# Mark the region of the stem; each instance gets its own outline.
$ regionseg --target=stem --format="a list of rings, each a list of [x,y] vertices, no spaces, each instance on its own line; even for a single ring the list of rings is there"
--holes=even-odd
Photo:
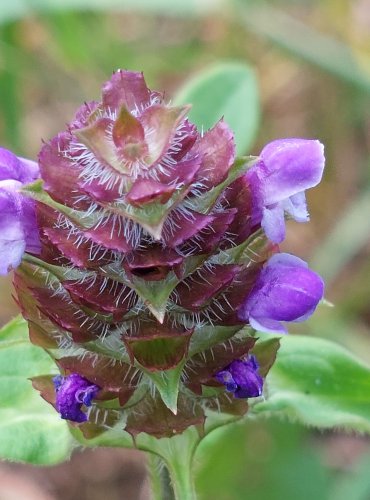
[[[196,496],[192,474],[192,463],[195,450],[198,443],[198,439],[194,440],[182,439],[185,436],[179,436],[179,439],[174,438],[166,440],[166,445],[155,451],[151,448],[145,448],[150,452],[150,457],[148,461],[148,465],[151,482],[153,500],[196,500]],[[159,439],[156,444],[161,444]]]
[[[206,429],[206,432],[200,435],[199,430],[193,426],[181,434],[168,438],[158,439],[143,433],[139,435],[135,445],[141,450],[149,453],[148,460],[148,468],[151,482],[152,494],[152,500],[196,500],[197,498],[192,475],[194,456],[198,446],[203,439],[215,430],[226,425],[237,422],[241,417],[218,418],[214,414]]]
[[[174,498],[177,500],[196,500],[197,496],[196,495],[190,464],[185,464],[180,462],[176,464],[172,461],[170,468],[169,466],[170,475],[175,494]]]
[[[178,442],[170,441],[169,449],[167,450],[166,463],[174,492],[174,498],[177,500],[196,500],[197,496],[195,490],[193,478],[192,474],[193,458],[196,446],[191,446],[190,442],[188,447],[182,445]]]
[[[174,494],[168,469],[163,460],[158,456],[150,453],[148,457],[148,465],[147,463],[150,478],[152,497],[153,500],[175,500],[175,496]]]

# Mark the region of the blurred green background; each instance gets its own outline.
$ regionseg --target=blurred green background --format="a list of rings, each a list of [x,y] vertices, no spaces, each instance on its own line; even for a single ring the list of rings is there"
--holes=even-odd
[[[254,143],[247,152],[256,155],[265,143],[276,138],[290,136],[317,137],[325,144],[327,161],[325,178],[319,187],[308,193],[312,222],[306,225],[290,224],[283,249],[305,258],[325,278],[327,285],[326,297],[335,307],[322,306],[309,322],[291,330],[295,332],[330,338],[346,346],[370,363],[370,12],[370,0],[182,0],[13,0],[0,5],[0,144],[30,158],[36,158],[42,139],[47,140],[63,128],[81,102],[99,97],[101,83],[117,68],[143,71],[151,89],[165,89],[168,100],[193,75],[222,61],[235,61],[249,64],[255,71],[259,82],[261,105],[260,127]],[[204,445],[199,463],[198,484],[203,500],[370,500],[370,451],[368,438],[336,432],[319,433],[290,423],[259,421],[246,424],[222,432]],[[71,463],[43,470],[26,466],[0,464],[0,498],[26,500],[147,499],[142,455],[134,452],[100,450],[76,453]],[[10,280],[1,279],[0,322],[4,323],[18,312],[11,297]],[[257,113],[241,104],[239,114]]]

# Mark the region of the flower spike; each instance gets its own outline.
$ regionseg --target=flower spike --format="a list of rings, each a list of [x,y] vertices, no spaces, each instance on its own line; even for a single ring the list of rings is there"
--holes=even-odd
[[[39,155],[40,180],[23,189],[29,199],[19,193],[19,188],[39,177],[37,165],[0,149],[0,206],[6,215],[0,242],[3,267],[16,267],[14,282],[21,311],[29,324],[31,342],[46,349],[60,369],[61,376],[45,375],[32,381],[47,401],[56,407],[62,418],[77,423],[86,440],[108,431],[149,434],[157,438],[174,436],[195,425],[199,433],[213,411],[242,416],[249,410],[245,399],[261,396],[266,375],[275,359],[279,342],[272,342],[264,353],[250,329],[284,333],[284,322],[301,321],[312,313],[323,293],[322,281],[302,260],[280,252],[275,242],[284,238],[284,210],[298,220],[307,220],[303,191],[319,182],[324,162],[321,143],[299,139],[280,140],[265,146],[259,158],[235,158],[234,134],[223,119],[203,134],[187,118],[188,106],[174,107],[165,102],[161,93],[149,89],[141,72],[118,71],[103,85],[101,102],[93,101],[81,106],[67,128],[44,145]],[[22,259],[25,250],[31,254]]]

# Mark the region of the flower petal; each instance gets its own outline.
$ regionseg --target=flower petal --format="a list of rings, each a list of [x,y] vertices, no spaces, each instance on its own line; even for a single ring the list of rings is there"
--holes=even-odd
[[[277,243],[282,242],[285,238],[286,231],[285,229],[284,208],[279,204],[277,204],[272,207],[267,207],[263,209],[262,216],[261,225],[264,230],[266,235],[272,242]]]
[[[234,393],[235,398],[244,398],[257,397],[262,394],[263,382],[263,377],[258,373],[259,366],[257,360],[252,354],[243,359],[235,359],[225,368],[214,376],[218,381],[226,386],[226,390]]]
[[[256,319],[254,316],[249,316],[249,322],[252,327],[253,328],[258,331],[267,332],[265,333],[285,334],[287,333],[287,329],[281,322],[269,319],[270,318],[260,318]]]
[[[288,213],[292,218],[298,222],[307,222],[309,219],[309,214],[307,208],[305,193],[304,191],[293,195],[282,203],[284,211]]]
[[[4,216],[3,213],[0,224],[0,253],[1,257],[0,264],[0,275],[7,275],[11,270],[16,268],[20,263],[25,250],[24,232],[20,220],[13,216]]]
[[[276,254],[270,260],[267,265],[262,271],[259,278],[240,311],[239,315],[243,320],[248,320],[255,329],[268,332],[284,333],[286,331],[280,321],[303,321],[312,314],[323,295],[324,287],[322,279],[315,273],[309,269],[306,263],[297,257],[287,254]]]
[[[215,385],[214,377],[218,373],[225,370],[234,359],[246,356],[255,344],[256,339],[251,337],[246,337],[242,339],[233,337],[229,341],[220,343],[193,356],[185,365],[185,370],[187,377],[185,384],[193,390],[200,384]]]
[[[82,405],[91,406],[92,399],[95,397],[100,388],[83,377],[76,373],[74,373],[66,377],[56,376],[53,380],[56,392],[56,406],[63,419],[67,419],[71,421],[79,423],[87,421],[87,415],[82,410]]]
[[[299,267],[307,269],[309,265],[304,260],[294,255],[287,253],[275,253],[269,260],[266,266],[270,268],[275,267],[278,265],[282,266],[286,266]]]
[[[35,204],[33,200],[21,196],[22,206],[22,222],[24,234],[26,245],[26,250],[31,253],[38,255],[41,251],[41,245],[38,228],[35,209]]]
[[[19,181],[23,183],[29,183],[35,180],[39,177],[39,171],[38,164],[31,160],[17,157],[14,153],[4,148],[0,148],[0,180],[7,180],[7,179]]]
[[[20,174],[19,179],[23,184],[30,183],[34,181],[39,178],[40,174],[39,171],[39,167],[37,163],[31,160],[23,158],[18,157],[18,158],[20,165]]]
[[[325,159],[323,146],[318,140],[294,139],[282,139],[271,142],[263,148],[260,156],[265,167],[263,175],[263,182],[264,204],[266,206],[277,203],[318,184],[322,177]]]
[[[0,180],[0,208],[1,212],[0,225],[0,253],[1,257],[0,270],[0,275],[5,275],[20,264],[23,255],[26,250],[37,254],[40,250],[40,245],[33,201],[26,198],[19,192],[22,186],[21,182],[14,180]]]
[[[16,155],[15,155],[10,151],[4,148],[0,148],[0,180],[8,180],[6,179],[20,180],[21,172],[21,166],[19,161]]]

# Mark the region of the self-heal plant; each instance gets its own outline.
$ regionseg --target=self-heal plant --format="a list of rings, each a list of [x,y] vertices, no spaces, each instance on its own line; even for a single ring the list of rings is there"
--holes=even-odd
[[[302,321],[312,314],[323,295],[323,281],[301,259],[279,251],[278,243],[285,237],[284,211],[300,222],[308,219],[304,191],[320,182],[324,165],[323,147],[317,140],[285,139],[269,143],[258,157],[236,158],[233,132],[223,120],[203,134],[187,118],[189,107],[168,105],[160,93],[149,90],[141,73],[118,71],[103,86],[101,101],[84,104],[66,129],[43,146],[39,155],[39,179],[34,182],[38,171],[35,164],[3,150],[1,154],[1,176],[7,216],[3,221],[2,273],[17,266],[14,279],[18,302],[28,325],[31,342],[45,349],[55,361],[60,373],[33,377],[33,385],[69,424],[74,437],[83,443],[133,445],[161,456],[169,470],[177,498],[194,498],[189,471],[194,450],[201,439],[216,426],[239,419],[264,396],[264,380],[274,362],[279,345],[277,336],[261,341],[256,331],[286,333],[284,322]]]

